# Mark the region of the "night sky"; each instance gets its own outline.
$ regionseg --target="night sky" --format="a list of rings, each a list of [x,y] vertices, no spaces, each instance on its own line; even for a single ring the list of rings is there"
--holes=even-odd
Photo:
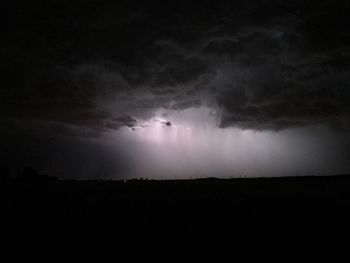
[[[75,0],[18,1],[14,0],[1,7],[0,24],[0,162],[9,166],[13,176],[27,166],[35,167],[40,172],[64,178],[150,178],[165,179],[207,177],[291,176],[309,174],[320,175],[350,173],[350,3],[346,1],[287,0],[195,1],[103,1]]]

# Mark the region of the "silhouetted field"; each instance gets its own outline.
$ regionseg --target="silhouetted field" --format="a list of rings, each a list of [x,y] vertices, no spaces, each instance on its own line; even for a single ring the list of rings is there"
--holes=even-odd
[[[346,256],[349,243],[350,225],[349,209],[350,205],[350,176],[335,176],[333,177],[310,177],[221,180],[213,179],[173,181],[86,181],[8,182],[1,186],[6,250],[11,247],[13,258],[24,257],[27,262],[75,262],[86,261],[107,262],[122,261],[123,256],[147,260],[167,262],[171,260],[185,261],[191,258],[196,261],[206,258],[216,262],[260,262],[267,259],[280,262],[300,262],[339,261],[340,257]]]

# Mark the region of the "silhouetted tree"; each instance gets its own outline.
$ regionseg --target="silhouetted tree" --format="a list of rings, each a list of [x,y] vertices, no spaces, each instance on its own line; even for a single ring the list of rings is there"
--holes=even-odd
[[[57,181],[57,178],[48,176],[49,175],[39,174],[34,168],[30,167],[25,167],[27,168],[24,168],[18,179],[21,181],[28,182],[38,182]]]

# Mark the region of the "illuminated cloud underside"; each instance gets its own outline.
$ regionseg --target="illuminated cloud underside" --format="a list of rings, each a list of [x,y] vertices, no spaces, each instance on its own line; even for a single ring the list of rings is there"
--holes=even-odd
[[[307,129],[292,129],[280,132],[270,131],[264,131],[244,130],[232,127],[228,128],[218,128],[217,123],[217,117],[209,107],[201,107],[178,111],[167,111],[163,109],[159,110],[152,119],[138,121],[146,126],[133,130],[126,127],[116,131],[110,131],[106,137],[109,142],[123,148],[126,155],[133,164],[125,175],[127,178],[134,177],[145,177],[161,179],[186,178],[192,178],[214,176],[226,178],[233,177],[272,176],[288,175],[341,173],[345,167],[334,167],[330,169],[332,160],[328,159],[331,150],[339,146],[339,142],[325,143],[324,139],[329,135],[329,131],[321,127],[315,127]],[[167,126],[158,120],[171,121],[172,126]]]

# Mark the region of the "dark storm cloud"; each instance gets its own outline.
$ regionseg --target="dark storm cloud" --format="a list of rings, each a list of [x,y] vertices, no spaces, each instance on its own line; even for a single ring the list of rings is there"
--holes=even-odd
[[[116,129],[120,128],[118,127],[126,126],[131,128],[135,126],[137,122],[136,120],[129,116],[125,116],[125,117],[114,118],[113,120],[107,123],[108,127]]]
[[[221,127],[234,126],[261,130],[268,129],[276,130],[314,124],[326,124],[339,129],[350,128],[349,90],[350,58],[348,26],[350,22],[348,16],[349,4],[344,1],[273,1],[177,1],[172,3],[148,1],[143,3],[128,1],[55,1],[28,3],[14,1],[2,11],[2,32],[0,48],[1,63],[0,115],[1,119],[48,121],[97,129],[118,128],[123,125],[134,126],[137,118],[148,118],[158,108],[182,109],[199,106],[204,103],[221,109]]]

